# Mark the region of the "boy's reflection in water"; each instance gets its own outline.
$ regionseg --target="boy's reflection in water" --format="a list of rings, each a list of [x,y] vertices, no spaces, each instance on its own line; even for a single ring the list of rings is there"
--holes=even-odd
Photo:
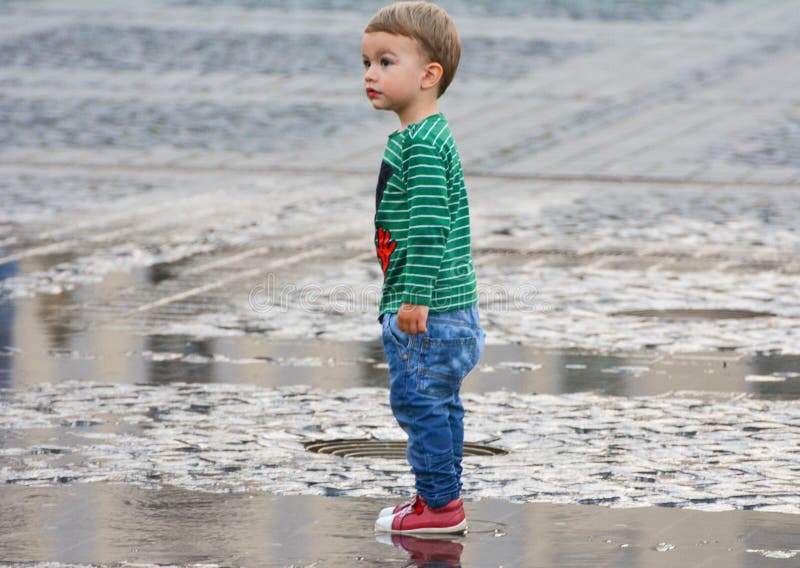
[[[407,535],[382,535],[376,538],[384,544],[391,544],[409,553],[410,557],[410,562],[404,566],[423,568],[460,568],[463,544],[452,540],[446,540],[442,537],[419,537]]]

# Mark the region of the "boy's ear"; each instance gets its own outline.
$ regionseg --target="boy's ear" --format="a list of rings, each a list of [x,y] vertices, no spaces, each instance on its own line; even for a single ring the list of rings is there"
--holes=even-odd
[[[421,85],[423,89],[429,89],[438,85],[443,75],[443,69],[442,65],[436,62],[430,62],[425,65],[424,72]]]

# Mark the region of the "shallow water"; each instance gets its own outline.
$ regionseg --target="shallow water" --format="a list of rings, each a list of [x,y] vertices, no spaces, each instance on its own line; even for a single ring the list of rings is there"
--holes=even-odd
[[[230,334],[205,337],[201,334],[181,333],[144,335],[124,329],[84,329],[85,322],[67,306],[54,305],[49,313],[35,300],[21,299],[4,304],[6,317],[0,331],[0,388],[27,388],[39,383],[98,382],[109,384],[232,383],[272,387],[307,385],[329,390],[341,388],[376,387],[388,388],[386,361],[381,341],[334,341],[322,339],[272,339],[259,329],[232,329]],[[481,393],[502,390],[534,394],[594,393],[615,396],[654,396],[687,391],[749,395],[754,398],[792,400],[800,398],[800,356],[767,351],[750,355],[731,350],[685,353],[670,353],[657,350],[604,352],[579,349],[540,348],[523,343],[489,344],[482,360],[464,383],[465,392]],[[38,319],[29,320],[30,314],[39,313]]]
[[[559,566],[586,567],[607,566],[660,568],[670,566],[696,566],[708,563],[719,566],[768,567],[795,566],[799,553],[795,536],[800,529],[800,517],[750,512],[705,513],[660,509],[609,510],[602,507],[553,505],[517,505],[493,499],[465,503],[470,529],[466,537],[436,540],[376,537],[372,530],[375,512],[394,501],[370,499],[311,497],[278,497],[264,494],[212,495],[173,488],[147,489],[123,485],[97,483],[64,487],[32,488],[0,486],[0,548],[8,558],[27,559],[12,566],[26,566],[47,560],[52,568],[80,565],[129,566],[310,566],[326,567],[357,566],[438,566]]]

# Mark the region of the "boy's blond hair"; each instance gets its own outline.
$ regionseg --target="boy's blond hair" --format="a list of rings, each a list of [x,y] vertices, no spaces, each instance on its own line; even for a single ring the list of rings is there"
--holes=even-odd
[[[438,96],[444,94],[454,77],[460,60],[461,44],[456,28],[450,16],[441,8],[431,3],[422,1],[397,2],[381,9],[372,18],[365,29],[365,33],[384,32],[408,37],[417,41],[424,55],[432,62],[439,63],[443,69],[443,74],[439,83]]]

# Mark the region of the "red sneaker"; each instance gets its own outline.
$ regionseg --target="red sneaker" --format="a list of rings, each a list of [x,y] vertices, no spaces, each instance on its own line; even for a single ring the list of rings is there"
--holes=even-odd
[[[462,533],[467,530],[467,524],[463,507],[463,503],[461,499],[454,500],[442,507],[435,509],[430,508],[423,497],[417,496],[413,504],[396,514],[379,518],[375,524],[375,530],[393,533],[412,534],[433,534]]]
[[[416,501],[416,496],[407,502],[397,506],[384,508],[379,512],[379,518],[396,514],[409,507],[413,505]]]

